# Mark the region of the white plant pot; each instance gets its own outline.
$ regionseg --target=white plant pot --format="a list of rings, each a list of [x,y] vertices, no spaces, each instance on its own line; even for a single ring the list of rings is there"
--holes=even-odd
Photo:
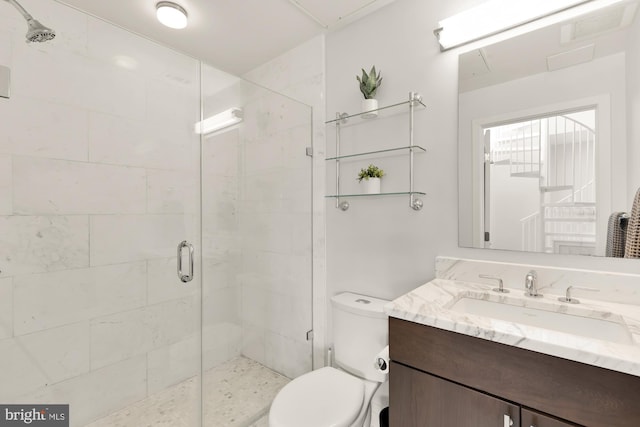
[[[378,116],[378,112],[376,111],[371,111],[373,110],[377,110],[378,108],[378,101],[375,99],[364,99],[362,102],[362,112],[364,113],[361,117],[365,119],[372,118],[374,118]]]
[[[360,182],[362,182],[364,186],[364,194],[379,194],[381,191],[381,179],[379,178],[369,178],[368,180],[364,179]]]

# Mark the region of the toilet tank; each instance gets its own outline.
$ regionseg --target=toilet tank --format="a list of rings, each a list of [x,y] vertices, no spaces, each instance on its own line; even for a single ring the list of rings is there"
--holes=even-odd
[[[383,308],[389,301],[377,298],[346,292],[331,297],[334,347],[334,362],[341,368],[359,377],[374,381],[382,382],[386,380],[386,375],[379,372],[375,369],[374,363],[376,355],[388,344],[388,318]]]

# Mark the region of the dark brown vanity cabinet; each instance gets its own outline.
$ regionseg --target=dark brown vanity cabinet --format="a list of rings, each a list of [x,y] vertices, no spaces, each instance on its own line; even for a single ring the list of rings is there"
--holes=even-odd
[[[547,427],[640,427],[640,377],[634,376],[535,352],[390,317],[389,325],[390,365],[390,427],[397,427]]]

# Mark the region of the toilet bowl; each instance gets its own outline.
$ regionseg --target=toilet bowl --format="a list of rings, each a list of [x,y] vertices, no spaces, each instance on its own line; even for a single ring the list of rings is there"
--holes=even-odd
[[[387,375],[376,369],[374,360],[379,351],[386,346],[388,337],[387,320],[383,307],[388,301],[367,296],[350,293],[343,293],[332,297],[334,349],[336,367],[325,367],[300,376],[289,383],[278,393],[271,406],[269,417],[269,427],[362,427],[369,424],[370,416],[370,404],[373,396],[382,382],[386,381]]]

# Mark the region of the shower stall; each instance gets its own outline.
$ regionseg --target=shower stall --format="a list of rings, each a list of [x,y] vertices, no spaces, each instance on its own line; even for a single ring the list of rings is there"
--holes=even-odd
[[[9,3],[0,2],[0,65],[11,69],[10,98],[0,98],[0,405],[69,405],[70,426],[263,426],[272,397],[289,380],[312,369],[312,233],[312,160],[307,154],[312,145],[311,108],[54,1],[21,0],[26,9],[56,30],[56,38],[45,43],[24,43],[24,23]],[[222,122],[225,113],[233,120]]]

